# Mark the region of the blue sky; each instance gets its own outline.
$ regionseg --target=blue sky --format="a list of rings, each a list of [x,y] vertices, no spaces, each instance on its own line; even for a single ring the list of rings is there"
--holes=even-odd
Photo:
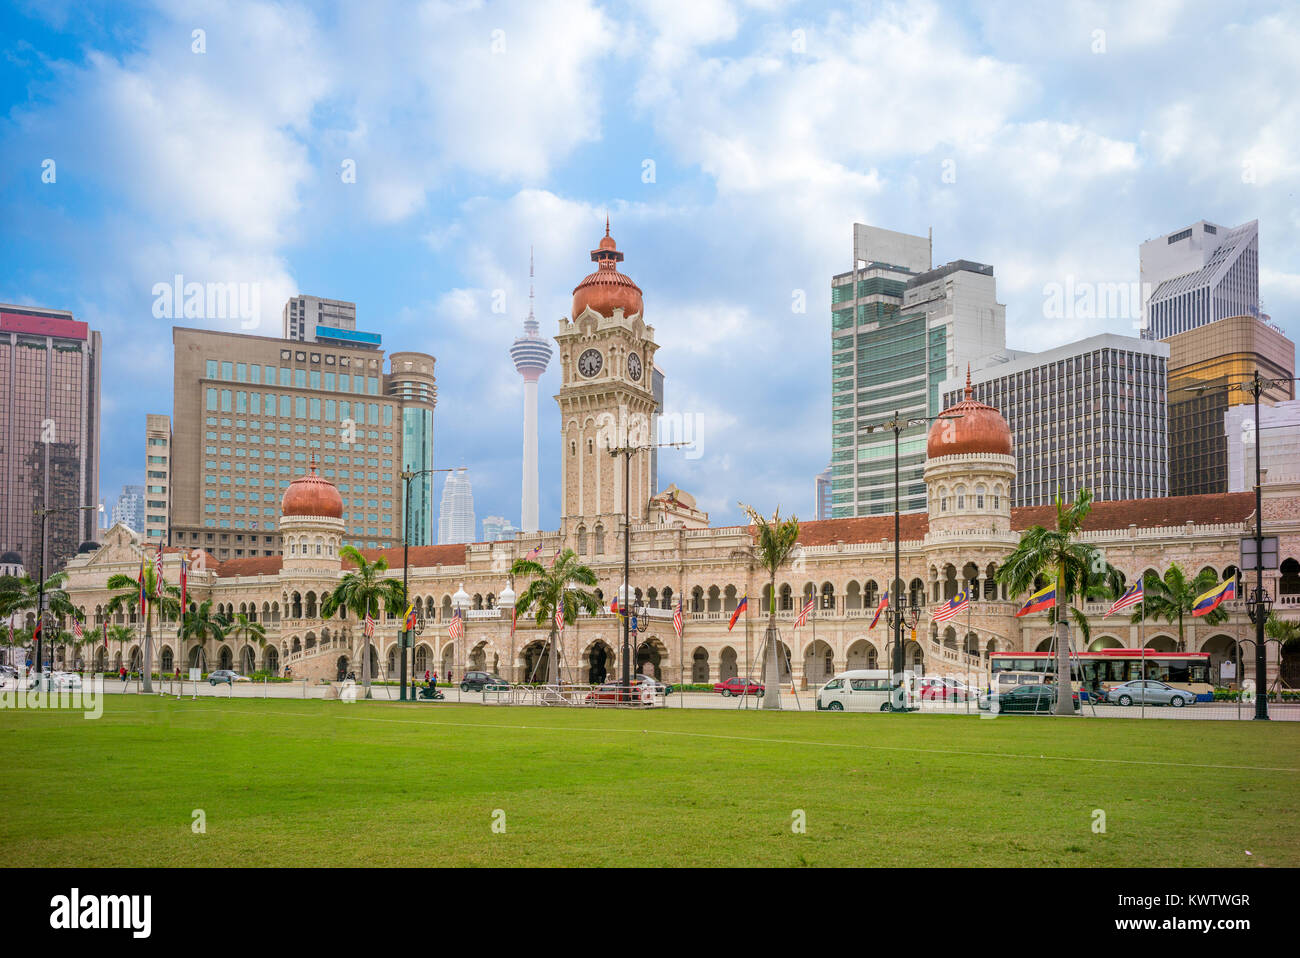
[[[1043,316],[1046,284],[1136,282],[1138,243],[1203,218],[1229,225],[1259,218],[1264,308],[1294,341],[1300,293],[1300,9],[1289,3],[1142,2],[821,4],[764,0],[465,2],[70,4],[9,2],[0,14],[0,300],[68,309],[105,334],[102,497],[141,480],[144,414],[171,409],[171,323],[152,316],[152,286],[180,273],[189,281],[258,283],[264,332],[278,334],[283,299],[297,291],[358,302],[359,326],[383,333],[386,348],[424,350],[437,356],[436,465],[468,465],[478,513],[518,518],[522,388],[506,354],[526,312],[528,247],[536,246],[538,317],[549,334],[585,273],[607,211],[658,338],[668,409],[700,424],[700,457],[662,454],[660,476],[695,493],[718,525],[738,519],[736,499],[810,515],[813,477],[830,460],[829,277],[851,267],[853,221],[934,236],[936,263],[962,257],[994,264],[1012,348],[1043,349],[1097,332],[1133,332],[1126,318],[1064,322]],[[558,373],[553,365],[540,383],[542,527],[558,524]],[[42,183],[43,160],[55,160],[56,182]],[[807,312],[791,311],[796,290],[806,291]],[[345,160],[355,162],[355,184],[339,175]]]

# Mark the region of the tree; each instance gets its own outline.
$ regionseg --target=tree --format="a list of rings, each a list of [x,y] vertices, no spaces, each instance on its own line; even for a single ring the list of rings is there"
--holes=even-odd
[[[381,604],[388,613],[399,615],[405,611],[406,591],[401,581],[382,575],[389,567],[387,558],[382,555],[373,562],[368,562],[354,546],[342,546],[339,556],[356,567],[344,575],[337,587],[323,596],[321,602],[321,614],[323,619],[331,619],[341,608],[350,611],[362,622],[367,614],[377,613]],[[371,654],[370,637],[364,635],[364,647],[362,670],[362,680],[366,698],[370,697],[370,666]]]
[[[134,636],[133,630],[128,625],[120,624],[114,624],[109,627],[108,634],[109,639],[118,643],[119,649],[119,656],[123,653],[125,642],[132,640]]]
[[[556,615],[557,609],[562,610],[562,619],[566,624],[575,622],[580,609],[584,609],[591,615],[601,608],[600,599],[591,591],[581,586],[594,587],[598,584],[597,574],[589,567],[579,562],[576,553],[567,548],[552,564],[549,569],[535,560],[517,559],[512,566],[510,576],[533,579],[517,599],[516,608],[519,614],[527,615],[531,612],[537,625],[549,624],[549,669],[551,681],[559,685]]]
[[[1277,640],[1285,650],[1300,646],[1300,622],[1278,618],[1276,613],[1270,613],[1269,619],[1267,620],[1265,630],[1268,637]]]
[[[6,577],[0,585],[0,619],[8,619],[12,614],[36,613],[40,603],[40,594],[44,592],[46,610],[56,618],[65,618],[74,614],[74,608],[64,588],[67,578],[66,572],[57,572],[47,578],[42,589],[40,583],[29,575],[18,577]],[[51,650],[51,662],[55,643],[46,638],[45,643]],[[52,624],[47,617],[45,624],[47,635],[52,631]],[[35,667],[39,671],[43,664],[38,662]]]
[[[1172,625],[1176,619],[1178,630],[1178,651],[1185,651],[1184,620],[1192,614],[1197,597],[1215,586],[1219,581],[1217,573],[1209,569],[1203,569],[1190,581],[1181,567],[1175,563],[1168,569],[1163,578],[1149,573],[1144,580],[1144,600],[1130,620],[1135,624],[1145,619],[1163,620]],[[1228,613],[1220,606],[1202,618],[1207,625],[1214,625],[1228,620]]]
[[[198,664],[201,669],[206,660],[206,644],[209,640],[218,642],[227,636],[228,621],[219,613],[213,615],[211,608],[213,603],[210,597],[191,609],[183,613],[180,634],[181,640],[196,640],[199,644],[200,658]]]
[[[180,612],[179,590],[176,586],[164,585],[160,593],[153,563],[147,562],[143,565],[143,586],[147,599],[145,607],[142,611],[145,629],[145,643],[143,669],[143,692],[152,693],[153,645],[153,623],[155,615],[159,615],[159,625],[164,617],[176,618]],[[104,608],[107,615],[136,609],[140,599],[141,579],[131,575],[118,573],[109,577],[105,587],[116,594],[111,596]]]
[[[789,560],[796,547],[799,533],[799,522],[793,515],[785,519],[780,518],[779,505],[770,520],[743,503],[739,503],[755,527],[753,544],[742,550],[751,563],[764,569],[769,575],[769,614],[765,641],[768,663],[763,705],[764,709],[777,709],[781,708],[779,694],[780,665],[778,648],[779,642],[776,626],[775,582],[779,571]]]
[[[265,628],[260,623],[250,620],[246,614],[241,612],[226,620],[229,637],[233,639],[237,645],[242,641],[251,643],[255,642],[260,648],[264,648],[266,643]]]
[[[1118,575],[1104,560],[1094,546],[1078,541],[1084,522],[1091,509],[1093,497],[1089,489],[1080,489],[1074,503],[1066,504],[1058,494],[1055,504],[1057,514],[1054,529],[1033,525],[1023,533],[1019,543],[993,577],[1015,595],[1020,595],[1030,590],[1040,577],[1051,576],[1055,581],[1056,601],[1049,614],[1058,636],[1056,651],[1057,692],[1055,710],[1057,715],[1073,715],[1073,700],[1066,632],[1059,611],[1068,609],[1081,634],[1085,649],[1090,641],[1090,626],[1086,615],[1071,604],[1077,599],[1099,596],[1108,583],[1112,591],[1118,583]]]

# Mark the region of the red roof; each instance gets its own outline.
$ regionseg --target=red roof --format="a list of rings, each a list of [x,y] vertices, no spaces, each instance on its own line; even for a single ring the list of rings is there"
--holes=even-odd
[[[834,544],[838,539],[848,543],[862,543],[875,542],[886,539],[892,542],[894,537],[894,517],[892,512],[886,515],[800,522],[799,543],[805,547]],[[929,518],[926,512],[904,514],[900,516],[900,533],[902,541],[917,540],[925,535],[929,527]]]
[[[467,544],[455,544],[424,546],[410,546],[409,551],[409,560],[411,568],[432,567],[438,565],[458,566],[466,563]],[[403,564],[403,548],[399,546],[385,549],[363,549],[359,551],[368,562],[372,562],[383,556],[387,558],[390,568],[401,568]],[[350,563],[345,559],[344,566],[351,567]]]
[[[260,575],[271,575],[279,573],[283,563],[281,555],[270,556],[235,558],[212,563],[216,569],[217,576],[221,578]]]
[[[1254,512],[1254,492],[1242,492],[1188,496],[1095,502],[1083,525],[1086,530],[1121,530],[1135,524],[1138,528],[1179,527],[1190,521],[1199,524],[1240,523]],[[1055,505],[1012,508],[1011,524],[1013,529],[1022,530],[1034,525],[1053,527],[1056,520]]]

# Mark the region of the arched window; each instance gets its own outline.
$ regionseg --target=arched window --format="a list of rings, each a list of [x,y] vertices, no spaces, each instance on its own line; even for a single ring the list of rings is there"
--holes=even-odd
[[[596,555],[600,555],[604,554],[604,532],[603,525],[598,523],[594,528],[593,539],[593,551]]]
[[[587,555],[587,536],[585,526],[579,525],[576,531],[576,543],[577,547],[576,551],[578,555]]]
[[[976,486],[976,508],[981,511],[985,509],[986,488],[982,483]]]
[[[966,489],[964,485],[957,486],[955,491],[956,501],[956,508],[958,511],[962,511],[966,508],[965,504],[966,494]]]

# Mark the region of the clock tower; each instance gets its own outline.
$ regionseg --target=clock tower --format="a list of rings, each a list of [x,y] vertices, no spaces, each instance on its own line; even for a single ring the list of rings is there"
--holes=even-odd
[[[561,528],[581,555],[614,550],[613,534],[620,528],[624,509],[624,460],[610,454],[610,448],[645,446],[655,441],[651,426],[655,403],[651,382],[656,345],[653,328],[644,324],[642,292],[632,279],[617,269],[624,256],[609,233],[608,218],[605,235],[590,255],[598,268],[574,288],[571,318],[562,319],[556,337],[562,381],[557,399],[561,415]],[[632,454],[627,485],[631,523],[645,522],[649,501],[656,491],[650,487],[651,456],[649,450]]]

